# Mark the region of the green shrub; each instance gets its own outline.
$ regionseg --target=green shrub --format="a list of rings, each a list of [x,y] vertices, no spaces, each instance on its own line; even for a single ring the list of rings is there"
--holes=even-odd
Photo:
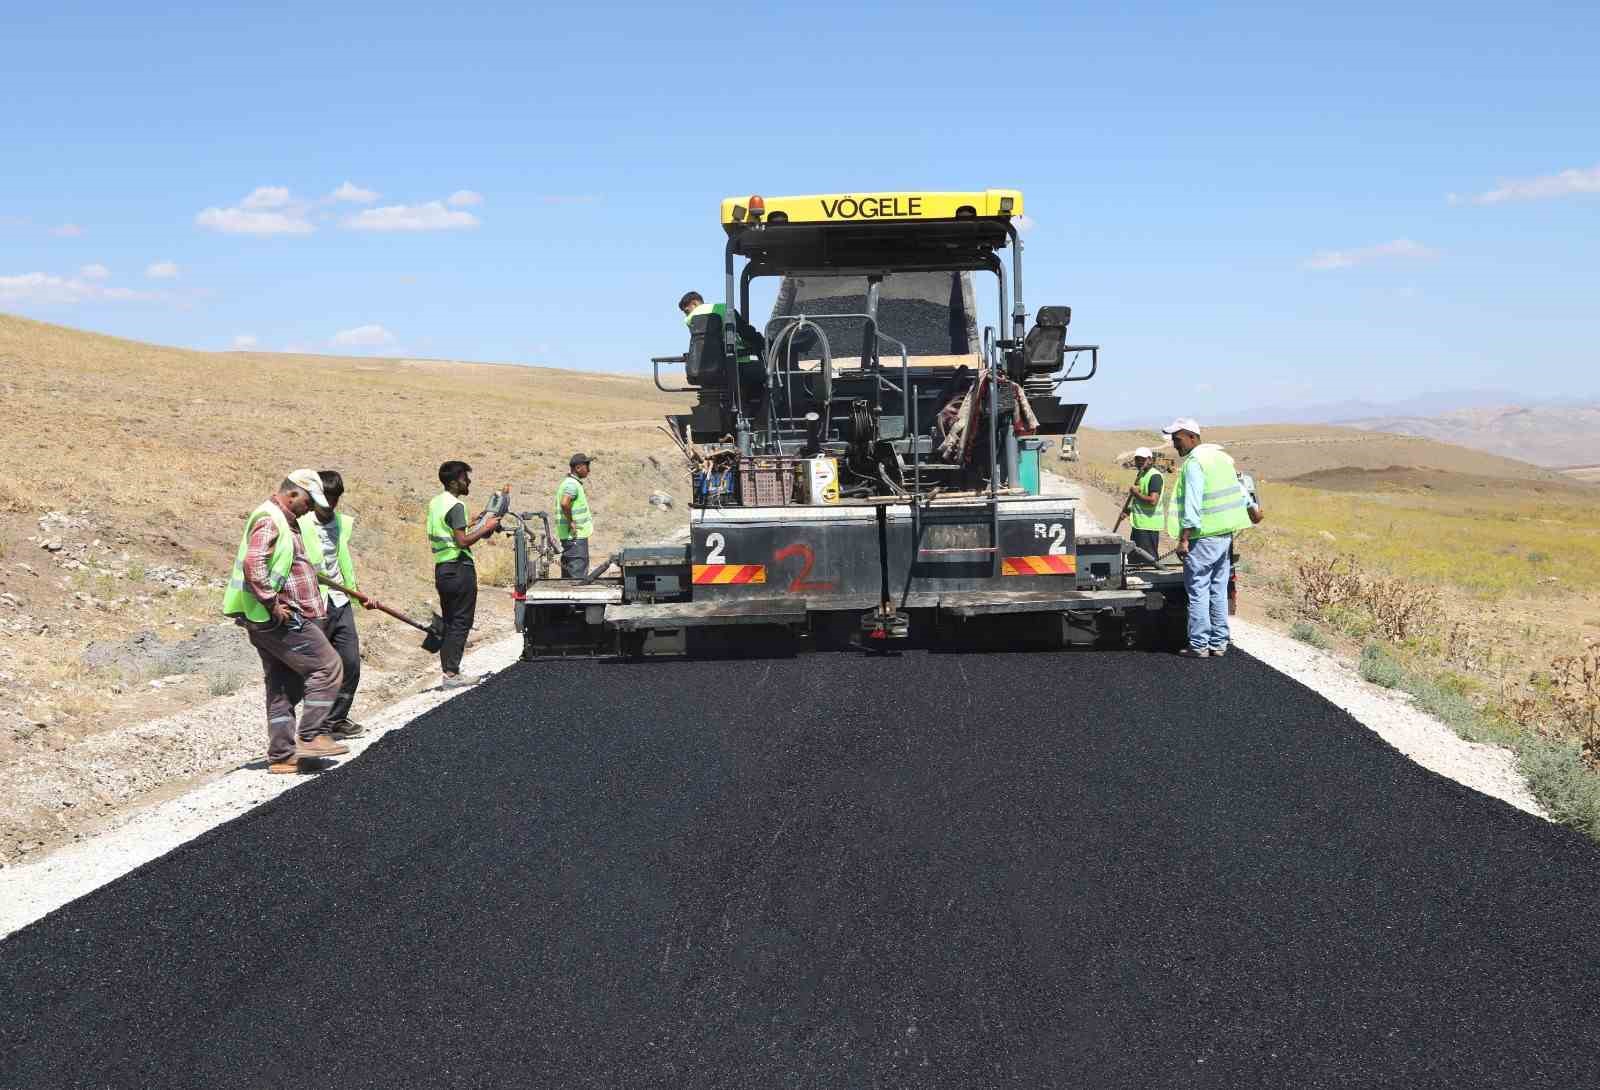
[[[1323,612],[1323,616],[1329,625],[1355,639],[1362,639],[1372,632],[1374,625],[1372,617],[1362,609],[1352,606],[1339,605],[1330,607]]]
[[[1536,798],[1555,821],[1583,832],[1600,841],[1600,777],[1589,769],[1583,759],[1580,744],[1576,742],[1556,743],[1529,736],[1518,746],[1517,755],[1520,768]]]
[[[1386,688],[1397,688],[1404,679],[1404,672],[1400,665],[1392,659],[1382,647],[1376,644],[1368,644],[1363,649],[1359,664],[1359,673],[1364,680]]]
[[[208,673],[207,678],[207,689],[211,696],[223,696],[232,694],[240,688],[244,680],[243,675],[238,671],[231,669],[224,669]]]
[[[1331,641],[1313,624],[1307,621],[1302,620],[1294,623],[1290,630],[1291,637],[1316,648],[1325,650],[1331,646]]]
[[[1413,696],[1415,707],[1445,722],[1458,734],[1470,741],[1489,741],[1495,734],[1483,713],[1460,688],[1450,684],[1448,678],[1442,683],[1415,675],[1405,675],[1401,681],[1401,687]]]

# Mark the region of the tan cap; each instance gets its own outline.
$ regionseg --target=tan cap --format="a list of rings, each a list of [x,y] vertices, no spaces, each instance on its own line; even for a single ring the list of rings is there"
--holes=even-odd
[[[307,492],[313,502],[318,508],[328,508],[328,502],[322,487],[320,475],[316,470],[308,469],[298,469],[288,474],[287,480]]]

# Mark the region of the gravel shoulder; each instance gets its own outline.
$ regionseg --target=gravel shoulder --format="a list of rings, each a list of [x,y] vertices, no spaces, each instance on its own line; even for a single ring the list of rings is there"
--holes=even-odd
[[[246,763],[165,801],[122,813],[111,826],[24,864],[0,869],[0,938],[226,822],[315,779],[318,773],[276,777],[266,773],[264,758]],[[126,745],[129,736],[165,746],[197,735],[200,747],[220,745],[196,725],[227,722],[261,735],[260,692],[253,689],[184,715],[137,727],[113,744]],[[434,688],[407,697],[375,713],[362,713],[367,733],[350,741],[350,755],[327,763],[328,769],[354,762],[379,739],[410,724],[413,720],[467,690],[444,691]],[[462,667],[468,675],[499,672],[519,659],[522,637],[512,636],[478,646],[465,656]],[[209,753],[213,768],[218,755]]]

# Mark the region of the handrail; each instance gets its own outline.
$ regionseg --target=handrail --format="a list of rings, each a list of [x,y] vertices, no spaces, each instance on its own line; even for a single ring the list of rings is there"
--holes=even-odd
[[[690,386],[668,388],[662,384],[659,369],[662,364],[673,364],[686,365],[688,361],[688,355],[686,353],[678,356],[668,357],[655,357],[651,358],[654,382],[657,388],[663,392],[674,393],[697,392],[697,388]]]
[[[1088,374],[1077,376],[1071,376],[1072,367],[1076,366],[1076,361],[1068,365],[1059,377],[1052,377],[1052,383],[1056,386],[1066,382],[1086,381],[1094,377],[1098,369],[1098,345],[1063,345],[1063,353],[1079,353],[1087,351],[1091,354],[1091,369]]]

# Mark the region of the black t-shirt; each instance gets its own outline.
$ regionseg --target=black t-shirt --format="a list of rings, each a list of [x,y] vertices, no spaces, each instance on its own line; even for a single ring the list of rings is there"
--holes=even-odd
[[[453,530],[467,530],[467,524],[465,507],[461,502],[457,502],[446,514],[445,521],[447,527]],[[460,559],[472,563],[472,555],[469,549],[462,549]]]
[[[1163,486],[1163,479],[1162,475],[1158,470],[1151,474],[1148,487],[1142,490],[1147,494],[1159,496]]]

